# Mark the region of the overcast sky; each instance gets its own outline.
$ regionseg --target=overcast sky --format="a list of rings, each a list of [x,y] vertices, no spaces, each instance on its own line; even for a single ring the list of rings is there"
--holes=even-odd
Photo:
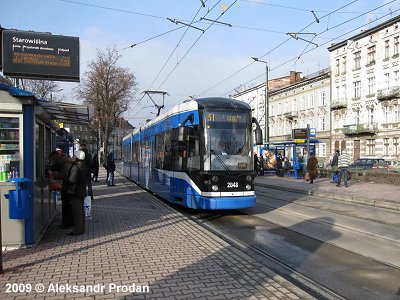
[[[136,98],[141,98],[144,90],[156,90],[168,92],[165,101],[166,110],[190,97],[229,96],[239,86],[249,87],[262,83],[265,77],[265,64],[252,61],[251,56],[267,61],[270,69],[269,79],[288,75],[290,70],[300,71],[307,75],[329,66],[329,53],[327,47],[398,15],[400,11],[400,0],[389,1],[377,0],[298,1],[288,0],[203,0],[205,8],[200,0],[23,0],[1,0],[0,25],[4,27],[80,37],[81,77],[85,71],[87,62],[94,58],[96,50],[116,47],[122,56],[119,65],[129,68],[136,77],[140,88]],[[152,118],[156,109],[145,95],[140,104],[130,108],[125,116],[135,127],[143,124],[146,118]],[[80,102],[74,98],[71,91],[78,83],[59,83],[68,102]],[[161,97],[153,96],[154,100],[161,104]],[[297,34],[298,39],[290,37],[288,33]],[[191,23],[193,27],[182,25]],[[177,24],[167,19],[176,20]],[[201,18],[217,21],[213,22]]]

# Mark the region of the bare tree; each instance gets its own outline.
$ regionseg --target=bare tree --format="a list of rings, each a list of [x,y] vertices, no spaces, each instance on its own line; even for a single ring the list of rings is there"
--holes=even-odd
[[[115,48],[104,51],[97,49],[96,59],[90,62],[88,66],[89,71],[85,72],[80,85],[74,91],[79,98],[84,99],[85,103],[93,105],[95,113],[95,121],[94,126],[99,128],[103,136],[104,146],[104,151],[107,152],[108,148],[108,142],[111,133],[118,124],[118,119],[123,112],[127,111],[130,103],[136,101],[134,97],[136,93],[137,89],[136,77],[130,72],[128,68],[122,68],[117,65],[120,56]]]
[[[60,87],[58,83],[54,81],[46,80],[39,80],[25,79],[23,80],[22,81],[22,88],[29,91],[33,92],[33,93],[37,98],[42,99],[46,99],[50,101],[54,101],[58,102],[63,100],[63,98],[52,94],[59,91],[60,91]]]

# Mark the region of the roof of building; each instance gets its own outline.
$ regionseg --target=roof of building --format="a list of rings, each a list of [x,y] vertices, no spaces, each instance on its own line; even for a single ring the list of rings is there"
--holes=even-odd
[[[351,37],[344,41],[334,44],[327,48],[330,52],[346,45],[348,40],[358,40],[364,37],[381,30],[395,23],[400,21],[400,16],[397,16],[387,21],[367,30],[364,30],[360,33]]]

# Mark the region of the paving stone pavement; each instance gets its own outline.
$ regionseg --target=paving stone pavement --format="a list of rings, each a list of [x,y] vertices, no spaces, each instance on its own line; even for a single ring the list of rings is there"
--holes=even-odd
[[[5,273],[0,276],[0,299],[313,299],[313,297],[263,266],[238,249],[219,238],[116,173],[116,187],[106,187],[104,179],[94,185],[95,200],[92,205],[92,218],[86,221],[85,234],[80,236],[68,236],[69,229],[59,229],[60,212],[56,217],[43,238],[38,244],[30,248],[7,251],[3,253],[3,262]],[[7,288],[15,288],[21,292],[7,293]]]

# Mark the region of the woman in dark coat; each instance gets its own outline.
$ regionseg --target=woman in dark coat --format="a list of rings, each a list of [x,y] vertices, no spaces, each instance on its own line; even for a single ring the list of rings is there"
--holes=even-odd
[[[310,184],[312,184],[314,179],[317,177],[317,173],[318,163],[317,159],[312,152],[311,154],[310,152],[310,156],[307,162],[307,171],[309,174],[309,180]]]
[[[97,153],[93,156],[92,163],[92,168],[91,172],[93,173],[92,181],[97,182],[98,182],[99,166],[98,154]]]
[[[84,227],[85,223],[84,210],[83,205],[86,194],[86,180],[88,171],[84,163],[85,155],[83,151],[79,150],[74,152],[75,161],[73,166],[72,166],[68,180],[70,184],[70,190],[69,190],[71,202],[71,207],[73,219],[73,231],[68,235],[80,235],[84,233]]]

